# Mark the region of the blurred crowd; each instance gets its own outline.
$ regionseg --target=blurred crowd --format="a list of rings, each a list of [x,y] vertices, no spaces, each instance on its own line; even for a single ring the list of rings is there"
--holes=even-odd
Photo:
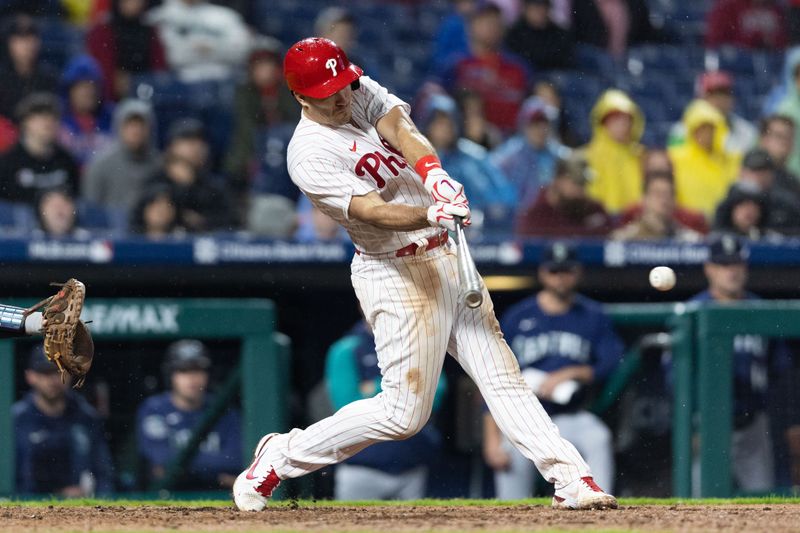
[[[723,231],[754,239],[778,239],[800,233],[800,135],[795,132],[800,113],[800,49],[787,49],[783,80],[764,95],[761,116],[741,116],[737,75],[706,63],[682,98],[689,103],[663,139],[653,135],[647,115],[659,111],[650,100],[645,107],[630,91],[607,84],[584,116],[572,116],[563,99],[563,73],[580,73],[587,60],[636,69],[629,50],[646,42],[665,47],[680,38],[653,18],[644,0],[452,0],[426,47],[427,74],[414,81],[411,99],[414,121],[436,148],[446,169],[464,184],[473,209],[475,237],[595,237],[628,240],[657,239],[697,240],[710,231]],[[200,233],[231,232],[312,242],[347,239],[340,229],[301,197],[288,176],[284,153],[300,111],[282,79],[282,56],[288,43],[260,33],[253,12],[259,2],[211,2],[203,0],[0,1],[4,42],[0,49],[0,204],[0,227],[4,234],[70,237],[139,235],[154,240]],[[706,6],[702,51],[727,47],[778,54],[800,38],[797,9],[772,0],[717,0]],[[367,22],[341,6],[316,11],[312,33],[333,39],[379,82],[386,71],[359,36]],[[398,2],[424,12],[425,2]]]

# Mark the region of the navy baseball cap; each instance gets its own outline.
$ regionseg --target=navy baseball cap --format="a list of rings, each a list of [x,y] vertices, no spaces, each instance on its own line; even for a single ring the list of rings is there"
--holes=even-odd
[[[557,241],[547,245],[543,251],[541,256],[540,265],[547,270],[554,272],[572,270],[582,265],[578,259],[576,248],[570,244],[562,241]]]
[[[211,361],[207,349],[203,343],[198,340],[190,339],[185,339],[173,343],[167,348],[165,365],[167,373],[179,371],[204,370],[208,370],[211,365]]]
[[[774,167],[772,159],[768,152],[760,148],[755,148],[745,155],[742,165],[746,168],[757,171],[764,170],[772,170]]]
[[[170,142],[180,139],[199,139],[206,140],[207,132],[204,123],[194,117],[179,119],[172,123],[169,128],[167,138],[169,142]]]
[[[712,239],[709,243],[709,251],[708,262],[720,265],[728,265],[743,264],[747,263],[748,254],[740,239],[733,235],[722,235]]]
[[[39,344],[32,349],[28,360],[27,369],[40,374],[51,374],[59,372],[58,367],[52,362],[48,360],[44,352],[43,346]]]

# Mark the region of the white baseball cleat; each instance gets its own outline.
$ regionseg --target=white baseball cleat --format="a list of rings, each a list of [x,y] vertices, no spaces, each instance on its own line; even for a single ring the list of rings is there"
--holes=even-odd
[[[592,477],[588,476],[579,479],[562,488],[555,491],[552,502],[552,507],[557,509],[587,510],[592,509],[616,509],[618,505],[616,498],[613,496],[604,492],[594,481]]]
[[[261,461],[265,454],[268,441],[279,433],[270,433],[261,438],[255,450],[254,459],[250,466],[238,476],[233,485],[233,497],[236,507],[243,511],[260,511],[264,509],[275,488],[280,484],[280,479],[271,465]]]

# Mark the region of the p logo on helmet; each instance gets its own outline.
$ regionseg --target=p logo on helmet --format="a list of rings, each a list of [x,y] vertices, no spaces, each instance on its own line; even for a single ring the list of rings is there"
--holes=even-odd
[[[337,64],[337,63],[336,59],[332,58],[326,61],[326,68],[332,69],[331,70],[334,77],[337,76],[336,68]]]
[[[312,37],[299,41],[290,47],[284,59],[284,76],[291,91],[304,96],[320,99],[329,97],[358,80],[363,73],[361,68],[351,63],[342,49],[331,40],[317,37]]]

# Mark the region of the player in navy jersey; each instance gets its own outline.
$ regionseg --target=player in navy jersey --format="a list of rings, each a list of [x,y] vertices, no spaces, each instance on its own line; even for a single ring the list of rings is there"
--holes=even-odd
[[[140,455],[145,461],[149,480],[163,478],[167,466],[187,443],[196,427],[204,417],[211,402],[207,391],[211,361],[204,345],[196,340],[182,340],[174,343],[168,348],[164,367],[172,390],[147,398],[139,408],[137,415],[137,441]],[[231,487],[242,463],[241,419],[238,410],[229,410],[217,422],[201,443],[198,450],[179,483],[180,489],[207,490],[223,487]]]
[[[557,242],[545,249],[538,274],[542,289],[538,294],[528,297],[509,309],[501,318],[501,327],[519,363],[524,378],[534,391],[564,438],[572,442],[587,461],[598,484],[613,491],[614,467],[611,432],[601,419],[583,408],[587,385],[603,381],[618,366],[624,347],[599,304],[577,293],[576,289],[581,275],[581,267],[574,249],[565,243]],[[534,484],[534,468],[506,442],[490,414],[484,414],[484,455],[488,463],[495,471],[496,496],[502,500],[531,497]]]
[[[734,373],[734,428],[731,453],[734,478],[740,490],[751,492],[764,492],[774,488],[774,457],[769,417],[767,413],[770,378],[788,372],[791,366],[791,356],[785,343],[756,335],[743,334],[734,337],[733,365]],[[745,290],[748,274],[747,253],[738,239],[731,235],[724,235],[711,241],[709,247],[709,259],[703,268],[709,284],[708,289],[693,297],[690,301],[723,303],[760,299],[757,295]],[[699,464],[694,465],[694,487],[699,487]]]
[[[12,406],[14,426],[16,465],[16,491],[20,494],[47,494],[69,497],[109,496],[113,490],[113,471],[111,458],[104,434],[101,420],[93,407],[81,396],[70,389],[71,381],[63,382],[56,366],[46,358],[40,345],[32,351],[24,376],[32,390]]]

